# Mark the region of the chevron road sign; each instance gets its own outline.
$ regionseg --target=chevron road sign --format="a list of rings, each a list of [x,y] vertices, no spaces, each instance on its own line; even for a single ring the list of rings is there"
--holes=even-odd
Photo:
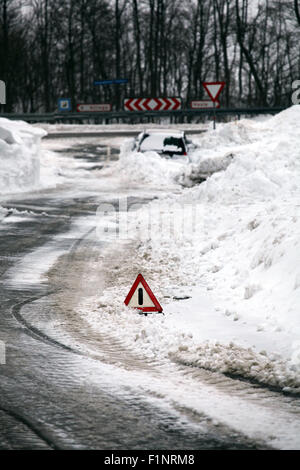
[[[181,109],[181,98],[177,98],[173,97],[174,98],[126,98],[124,101],[124,109],[127,111],[173,111]]]

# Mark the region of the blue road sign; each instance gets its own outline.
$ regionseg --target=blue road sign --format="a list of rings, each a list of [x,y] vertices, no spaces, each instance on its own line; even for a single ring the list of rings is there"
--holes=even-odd
[[[106,80],[94,81],[94,85],[103,85],[120,84],[124,84],[128,83],[129,80],[127,79],[113,79],[109,80]]]
[[[129,80],[127,79],[115,79],[114,82],[116,84],[124,84],[128,83]]]
[[[71,99],[69,98],[61,98],[59,99],[58,100],[58,110],[61,111],[71,111]]]

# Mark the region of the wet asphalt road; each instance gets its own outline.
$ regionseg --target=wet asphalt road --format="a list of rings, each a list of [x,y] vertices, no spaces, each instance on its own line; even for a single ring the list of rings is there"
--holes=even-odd
[[[62,314],[48,301],[53,291],[60,288],[60,295],[64,296],[63,281],[61,286],[45,282],[38,285],[18,286],[8,282],[8,272],[27,254],[48,244],[54,236],[61,235],[60,243],[67,252],[72,252],[81,239],[71,239],[63,236],[77,218],[94,212],[101,201],[101,194],[87,194],[74,199],[69,189],[60,188],[59,196],[51,190],[12,199],[1,204],[7,207],[22,210],[30,208],[32,214],[9,215],[0,230],[0,339],[6,343],[6,365],[0,365],[0,449],[240,449],[251,449],[259,446],[234,432],[219,426],[206,426],[206,418],[198,418],[198,424],[189,425],[178,415],[148,402],[135,390],[122,391],[116,382],[111,384],[116,378],[101,360],[79,352],[75,342],[85,341],[83,331],[80,339],[80,331],[74,339],[74,348],[44,334],[39,325],[34,325],[32,318],[47,317],[55,318]],[[96,166],[98,171],[104,156],[100,151],[98,159],[96,149],[89,147],[89,154],[94,150]],[[72,265],[65,264],[63,272],[65,276],[72,276]],[[85,158],[81,148],[79,152],[65,158]],[[120,359],[127,352],[119,351]],[[27,319],[26,313],[30,312],[30,323]],[[148,202],[142,198],[139,202]]]

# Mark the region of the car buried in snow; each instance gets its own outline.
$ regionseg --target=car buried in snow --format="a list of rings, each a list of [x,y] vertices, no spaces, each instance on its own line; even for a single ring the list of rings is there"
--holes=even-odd
[[[134,143],[133,150],[140,152],[144,152],[153,151],[163,156],[167,157],[188,156],[190,152],[196,148],[192,141],[188,140],[184,132],[185,131],[177,131],[157,129],[149,129],[151,130],[146,130],[139,134]]]

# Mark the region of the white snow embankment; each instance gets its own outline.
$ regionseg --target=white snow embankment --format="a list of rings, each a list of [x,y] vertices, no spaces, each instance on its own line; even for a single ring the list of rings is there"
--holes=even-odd
[[[41,160],[41,138],[46,135],[46,131],[32,126],[25,122],[21,121],[13,121],[4,118],[0,118],[0,196],[6,194],[26,191],[49,185],[55,184],[55,171],[51,166],[45,154]]]
[[[234,156],[227,169],[214,174],[199,186],[185,190],[179,195],[170,195],[167,199],[155,201],[129,216],[129,237],[135,250],[133,259],[120,250],[120,259],[114,268],[116,284],[107,289],[91,309],[83,304],[81,309],[95,328],[117,336],[129,346],[148,357],[163,359],[171,357],[179,362],[242,376],[291,391],[300,391],[300,188],[300,106],[295,106],[263,122],[242,121],[217,126],[217,131],[209,131],[199,142],[205,155],[220,158],[227,152]],[[165,311],[165,318],[158,315],[143,317],[123,306],[123,301],[138,271],[144,273]],[[185,300],[173,300],[174,297],[190,297]]]
[[[162,157],[157,153],[153,151],[142,152],[132,151],[133,139],[126,139],[121,147],[119,159],[112,167],[102,172],[104,176],[113,175],[117,175],[127,184],[132,183],[145,185],[153,187],[172,187],[178,184],[178,179],[182,174],[188,162],[187,157],[169,159]]]
[[[120,156],[118,162],[112,167],[103,172],[103,176],[118,175],[126,183],[133,182],[133,183],[146,185],[149,187],[167,187],[169,190],[176,186],[178,190],[181,187],[191,187],[198,184],[217,172],[225,170],[232,162],[235,156],[232,152],[226,149],[222,152],[211,151],[210,146],[205,143],[205,139],[198,141],[199,146],[189,152],[189,156],[173,156],[172,158],[165,156],[161,156],[156,152],[151,150],[140,152],[132,150],[134,139],[126,139],[121,147]],[[194,139],[194,143],[198,142]]]
[[[0,206],[0,223],[7,214],[8,212],[8,210]]]

